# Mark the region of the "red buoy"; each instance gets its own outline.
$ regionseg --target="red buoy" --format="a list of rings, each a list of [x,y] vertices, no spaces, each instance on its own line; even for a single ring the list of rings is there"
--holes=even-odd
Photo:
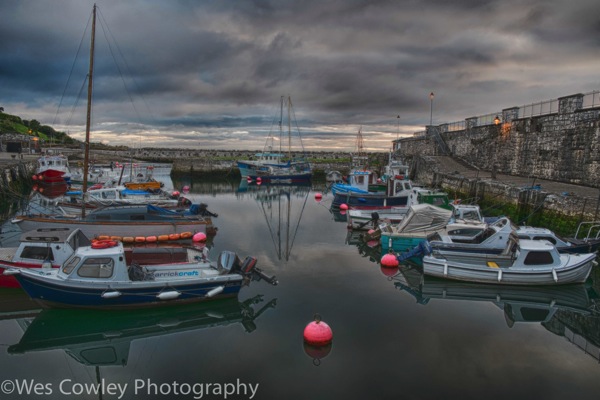
[[[387,277],[391,277],[394,276],[398,272],[398,268],[396,267],[383,267],[383,265],[380,269],[381,273],[385,276]]]
[[[323,346],[331,343],[333,334],[331,329],[327,323],[323,322],[318,314],[317,314],[314,321],[310,322],[305,328],[303,333],[304,341],[309,344],[315,346]]]
[[[199,233],[194,234],[192,238],[193,242],[204,242],[208,239],[207,238],[206,234],[202,232],[197,232]]]
[[[382,257],[380,262],[382,267],[393,268],[394,268],[398,267],[399,263],[397,257],[393,254],[388,253]]]
[[[344,203],[342,203],[339,207],[340,210],[348,210],[348,205]]]
[[[322,198],[322,194],[320,193],[316,193],[315,195],[315,199],[318,201],[320,201]]]

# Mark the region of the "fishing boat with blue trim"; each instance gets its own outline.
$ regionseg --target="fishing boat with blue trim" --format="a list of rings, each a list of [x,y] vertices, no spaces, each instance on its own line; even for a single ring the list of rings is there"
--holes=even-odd
[[[224,297],[235,297],[243,286],[256,277],[264,279],[273,284],[277,284],[276,278],[268,276],[255,267],[257,259],[248,255],[242,262],[235,252],[222,251],[217,262],[211,262],[201,250],[190,248],[184,248],[186,262],[174,257],[167,261],[163,256],[164,263],[156,264],[157,256],[146,254],[145,261],[154,263],[143,266],[132,258],[128,260],[122,243],[114,241],[95,241],[89,246],[80,246],[72,256],[58,268],[5,268],[4,275],[14,276],[30,297],[44,307],[107,308],[125,308],[152,307],[170,304],[189,303]],[[142,249],[148,251],[160,251],[164,249]],[[197,252],[193,257],[187,252]]]

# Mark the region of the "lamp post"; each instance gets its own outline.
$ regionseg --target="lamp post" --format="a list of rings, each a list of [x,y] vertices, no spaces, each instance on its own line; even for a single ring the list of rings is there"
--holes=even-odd
[[[430,126],[432,126],[432,114],[433,106],[434,92],[431,92],[429,96],[430,98]]]

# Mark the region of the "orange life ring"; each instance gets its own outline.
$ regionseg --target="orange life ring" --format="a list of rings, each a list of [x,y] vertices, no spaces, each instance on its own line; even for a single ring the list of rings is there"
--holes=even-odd
[[[192,232],[183,232],[180,234],[180,238],[183,239],[187,239],[192,237],[193,236]]]
[[[91,247],[94,249],[104,249],[117,246],[118,242],[111,240],[97,240],[92,242]]]

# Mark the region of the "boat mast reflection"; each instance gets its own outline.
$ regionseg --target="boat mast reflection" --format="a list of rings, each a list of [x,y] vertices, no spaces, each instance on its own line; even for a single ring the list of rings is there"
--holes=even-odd
[[[276,253],[279,260],[288,261],[292,251],[294,243],[311,188],[310,185],[276,185],[272,184],[268,185],[250,185],[247,190],[255,193],[258,206],[265,218]]]

